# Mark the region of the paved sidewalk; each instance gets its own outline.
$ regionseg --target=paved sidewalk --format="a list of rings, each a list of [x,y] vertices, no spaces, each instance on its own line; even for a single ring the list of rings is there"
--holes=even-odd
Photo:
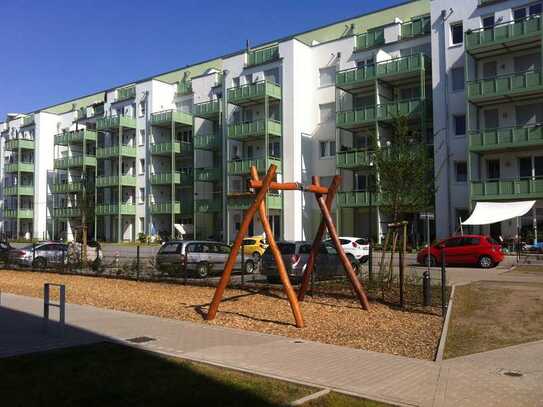
[[[0,356],[9,354],[9,347],[19,342],[18,354],[28,345],[33,352],[40,347],[46,349],[111,339],[124,341],[130,338],[145,336],[156,339],[138,346],[143,348],[195,360],[316,386],[330,388],[369,398],[402,405],[437,406],[515,406],[519,405],[536,406],[543,404],[543,341],[445,361],[438,363],[366,351],[220,327],[70,304],[67,307],[67,320],[70,326],[63,337],[40,333],[43,301],[39,299],[8,294],[3,294],[0,316]],[[525,374],[521,377],[512,377],[501,374],[504,370],[520,370]],[[22,311],[26,318],[17,318]]]

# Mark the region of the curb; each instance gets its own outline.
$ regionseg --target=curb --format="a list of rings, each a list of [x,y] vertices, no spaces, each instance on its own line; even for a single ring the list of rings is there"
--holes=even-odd
[[[443,358],[446,342],[448,331],[449,324],[452,311],[453,301],[455,292],[456,284],[453,283],[446,314],[445,318],[438,348],[436,355],[435,362],[442,362]]]

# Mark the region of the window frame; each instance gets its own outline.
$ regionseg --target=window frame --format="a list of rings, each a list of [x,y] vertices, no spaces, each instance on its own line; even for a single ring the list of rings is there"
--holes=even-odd
[[[449,25],[450,37],[450,41],[449,46],[452,47],[459,46],[463,44],[464,42],[464,33],[463,22],[461,21],[457,21],[455,22],[451,22]],[[456,42],[454,41],[455,37],[455,33],[454,28],[456,27],[460,27],[461,29],[461,37],[460,42]]]

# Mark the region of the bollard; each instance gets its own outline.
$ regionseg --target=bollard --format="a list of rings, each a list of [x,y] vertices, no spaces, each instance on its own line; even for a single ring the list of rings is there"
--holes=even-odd
[[[242,240],[241,247],[241,274],[241,286],[244,287],[245,283],[245,240]]]
[[[447,304],[446,291],[446,274],[445,255],[444,250],[442,250],[441,257],[441,286],[442,308],[442,316],[445,317],[446,315],[448,303]]]
[[[136,255],[136,280],[139,281],[140,269],[140,245],[137,246]]]
[[[60,333],[64,335],[65,321],[65,305],[66,301],[65,290],[65,285],[61,284],[44,283],[44,296],[43,319],[43,327],[44,331],[47,331],[49,326],[49,307],[55,307],[59,308],[59,323]],[[59,287],[59,303],[57,304],[50,302],[50,286]]]
[[[369,243],[368,254],[368,277],[371,288],[371,284],[373,281],[373,262],[372,258],[373,254],[373,245],[372,240],[370,235]]]
[[[430,273],[426,270],[423,275],[423,302],[424,306],[431,306],[432,302],[431,280]]]

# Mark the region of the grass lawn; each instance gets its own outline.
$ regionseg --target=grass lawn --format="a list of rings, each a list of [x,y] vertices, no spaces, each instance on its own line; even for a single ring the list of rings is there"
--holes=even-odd
[[[4,373],[0,382],[1,405],[12,406],[124,406],[281,406],[318,391],[317,389],[281,381],[191,362],[176,358],[163,356],[112,343],[102,343],[93,345],[8,358],[0,360],[0,372]],[[381,404],[369,404],[365,401],[336,394],[332,394],[312,406],[381,406]]]
[[[451,358],[500,348],[543,339],[543,284],[483,281],[456,288],[444,357]]]
[[[332,392],[327,395],[317,399],[308,402],[303,404],[304,407],[327,407],[331,406],[336,407],[388,407],[391,405],[374,401],[356,398],[342,394]]]
[[[516,268],[509,273],[514,274],[534,274],[539,275],[543,274],[543,266],[539,265],[520,265],[515,267]]]

